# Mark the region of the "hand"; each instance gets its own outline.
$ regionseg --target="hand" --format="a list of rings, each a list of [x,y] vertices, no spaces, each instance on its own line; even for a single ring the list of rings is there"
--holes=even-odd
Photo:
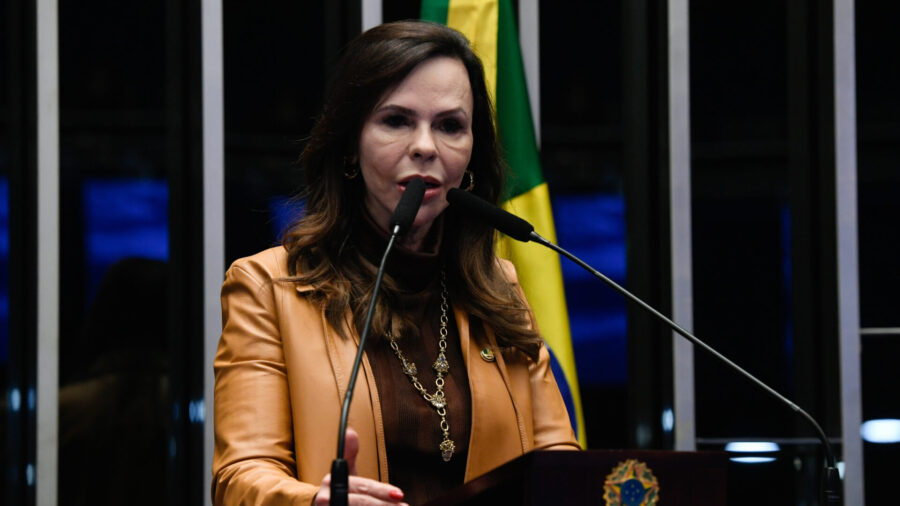
[[[407,505],[402,502],[404,494],[400,489],[392,485],[367,478],[356,476],[356,459],[359,448],[359,441],[358,434],[351,428],[347,428],[344,457],[347,462],[350,475],[348,481],[348,505]],[[329,504],[330,498],[330,473],[323,478],[313,504],[319,506],[325,506]]]

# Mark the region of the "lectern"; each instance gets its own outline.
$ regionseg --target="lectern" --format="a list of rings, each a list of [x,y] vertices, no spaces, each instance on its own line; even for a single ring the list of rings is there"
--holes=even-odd
[[[612,498],[610,504],[642,504],[633,501],[642,494],[656,494],[661,504],[668,506],[726,505],[727,454],[723,452],[694,452],[614,450],[610,451],[537,451],[526,454],[428,503],[429,506],[466,505],[551,505],[555,504],[578,505],[604,505],[604,495]]]

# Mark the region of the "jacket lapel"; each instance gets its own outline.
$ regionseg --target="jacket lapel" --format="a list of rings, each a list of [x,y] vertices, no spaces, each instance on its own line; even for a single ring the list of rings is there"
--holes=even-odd
[[[380,400],[370,364],[364,352],[362,359],[361,370],[362,376],[357,378],[349,416],[348,426],[354,428],[359,435],[360,446],[357,462],[357,467],[359,475],[376,476],[379,481],[388,482],[388,467]],[[347,332],[353,339],[344,339],[329,325],[323,307],[321,313],[322,328],[324,332],[329,361],[333,372],[338,400],[337,410],[341,411],[359,344],[359,336],[353,331]]]
[[[469,481],[517,456],[524,453],[527,447],[525,440],[524,425],[512,394],[506,367],[491,331],[485,328],[488,343],[482,343],[473,338],[467,315],[461,310],[453,308],[460,337],[462,352],[466,366],[472,401],[471,412],[471,431],[465,477],[465,481]],[[481,358],[481,350],[486,344],[494,353],[495,361],[487,361]]]

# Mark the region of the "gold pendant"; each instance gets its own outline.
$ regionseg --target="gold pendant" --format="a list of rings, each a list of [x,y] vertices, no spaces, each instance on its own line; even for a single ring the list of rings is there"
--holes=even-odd
[[[415,363],[409,362],[404,360],[402,364],[403,371],[407,376],[414,377],[417,373],[417,369]]]
[[[443,391],[438,391],[432,396],[431,403],[436,409],[440,409],[446,406],[446,400]]]
[[[455,450],[455,443],[446,436],[440,445],[441,455],[444,462],[449,462]]]
[[[445,356],[441,353],[433,365],[433,369],[437,372],[443,374],[449,372],[449,364]]]

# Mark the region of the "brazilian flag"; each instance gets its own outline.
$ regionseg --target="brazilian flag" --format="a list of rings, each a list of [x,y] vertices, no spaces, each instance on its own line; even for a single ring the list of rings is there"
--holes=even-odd
[[[535,226],[536,231],[549,240],[556,242],[548,188],[543,176],[536,142],[514,16],[509,0],[424,0],[422,4],[422,19],[442,23],[459,31],[467,37],[484,66],[488,91],[494,100],[499,138],[511,172],[507,198],[503,205],[505,209],[524,218]],[[554,370],[581,445],[586,448],[582,407],[578,386],[559,258],[555,253],[545,248],[501,236],[499,254],[515,263],[521,285],[534,310],[541,331],[554,359]]]

